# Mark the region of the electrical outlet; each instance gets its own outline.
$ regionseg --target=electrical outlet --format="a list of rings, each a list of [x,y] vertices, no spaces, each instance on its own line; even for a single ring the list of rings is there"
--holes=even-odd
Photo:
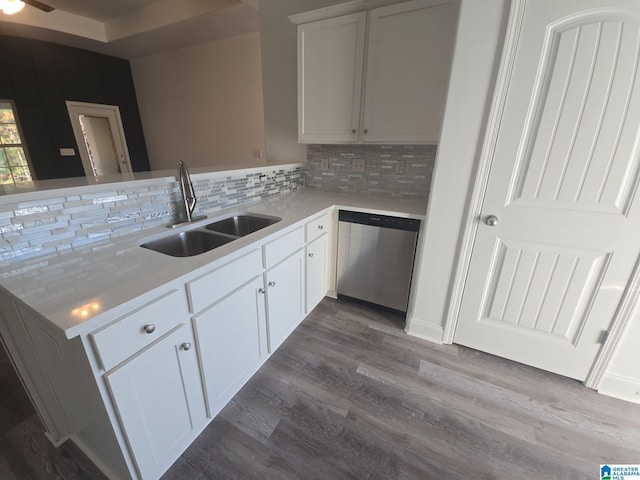
[[[363,159],[354,159],[353,162],[352,167],[352,171],[355,172],[364,172],[365,170],[365,160]]]
[[[259,159],[263,158],[262,157],[262,151],[259,149],[254,149],[253,152],[253,157]]]
[[[328,171],[329,169],[329,160],[327,159],[322,159],[321,162],[321,171]]]
[[[76,153],[75,152],[74,148],[60,148],[60,155],[63,156],[75,156]]]
[[[405,172],[405,161],[401,160],[400,160],[396,162],[395,169],[395,173],[402,174]]]

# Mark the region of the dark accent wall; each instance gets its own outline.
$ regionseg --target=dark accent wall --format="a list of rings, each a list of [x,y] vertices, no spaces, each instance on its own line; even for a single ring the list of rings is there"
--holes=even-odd
[[[72,101],[117,105],[120,109],[133,171],[149,171],[149,163],[130,65],[127,60],[51,43],[29,39],[0,35],[0,99],[14,99],[25,140],[38,180],[79,176],[85,176],[65,102]],[[77,154],[73,157],[61,157],[59,149],[73,147]]]

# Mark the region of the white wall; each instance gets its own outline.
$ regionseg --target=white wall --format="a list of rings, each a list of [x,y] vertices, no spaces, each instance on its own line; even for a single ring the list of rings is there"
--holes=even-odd
[[[264,117],[259,32],[248,34],[140,58],[130,61],[152,170],[173,169],[178,160],[184,160],[189,167],[204,167],[214,165],[228,165],[233,166],[256,165],[253,150],[265,151]]]
[[[462,0],[452,69],[444,121],[437,155],[428,207],[427,220],[420,237],[414,282],[413,296],[408,314],[407,333],[437,342],[442,342],[444,325],[454,277],[458,248],[474,173],[474,169],[484,135],[484,124],[487,116],[501,49],[502,26],[504,17],[507,13],[507,0]]]
[[[296,26],[288,20],[287,16],[341,3],[345,0],[260,0],[260,25],[262,53],[263,85],[265,117],[265,127],[268,163],[299,162],[306,162],[306,146],[297,144],[297,47]]]

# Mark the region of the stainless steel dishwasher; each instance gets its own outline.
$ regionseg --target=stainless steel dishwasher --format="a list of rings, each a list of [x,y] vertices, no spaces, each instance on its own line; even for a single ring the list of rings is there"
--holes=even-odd
[[[346,297],[361,300],[400,311],[406,312],[407,308],[415,253],[420,220],[340,210],[339,215],[337,273],[337,292],[339,297]]]

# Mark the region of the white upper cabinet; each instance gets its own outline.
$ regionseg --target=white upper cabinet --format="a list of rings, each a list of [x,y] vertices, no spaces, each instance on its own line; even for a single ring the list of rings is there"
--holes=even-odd
[[[371,10],[298,25],[298,80],[299,142],[304,143],[438,143],[443,117],[456,28],[456,7],[453,2],[429,0],[413,0]]]
[[[456,16],[454,5],[447,3],[432,6],[434,2],[429,0],[416,0],[373,10],[369,13],[369,37],[361,140],[365,142],[377,142],[436,143],[439,139],[445,104],[455,33]]]
[[[356,142],[358,138],[366,20],[366,12],[352,14],[298,26],[298,121],[299,142],[306,143]]]

